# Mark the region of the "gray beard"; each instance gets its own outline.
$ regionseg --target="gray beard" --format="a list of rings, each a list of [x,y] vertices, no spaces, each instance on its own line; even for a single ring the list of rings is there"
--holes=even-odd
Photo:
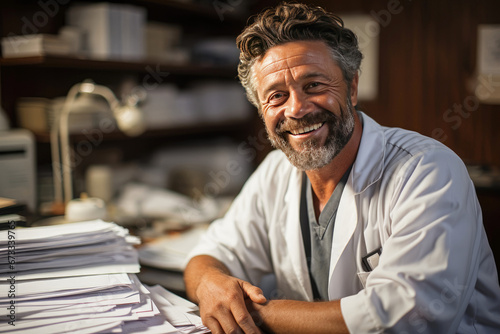
[[[317,170],[329,164],[340,152],[345,147],[352,135],[354,128],[354,123],[353,109],[349,97],[346,104],[348,111],[341,108],[341,116],[339,117],[330,112],[324,110],[311,116],[307,115],[300,120],[289,120],[277,125],[276,134],[271,134],[267,127],[266,128],[270,142],[276,148],[282,150],[293,165],[300,170]],[[321,145],[316,138],[312,138],[302,143],[298,150],[294,149],[287,139],[288,134],[287,129],[291,128],[294,122],[296,127],[301,127],[314,124],[319,122],[325,122],[324,126],[328,126],[329,133],[324,145]]]

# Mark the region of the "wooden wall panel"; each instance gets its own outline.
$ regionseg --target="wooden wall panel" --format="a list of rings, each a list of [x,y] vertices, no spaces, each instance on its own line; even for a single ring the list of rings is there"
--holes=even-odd
[[[482,0],[473,2],[469,0],[446,1],[416,0],[351,0],[347,1],[304,1],[310,3],[315,3],[341,15],[345,13],[358,13],[369,14],[373,17],[379,15],[384,21],[380,28],[379,94],[376,100],[361,102],[361,108],[383,125],[403,127],[439,139],[458,154],[466,163],[481,164],[500,168],[500,132],[498,128],[500,121],[500,105],[478,104],[473,92],[473,83],[476,65],[477,25],[487,23],[500,24],[500,2],[496,0]],[[465,109],[465,116],[447,111],[468,107],[470,112]],[[398,8],[398,13],[386,16],[391,5]],[[264,6],[269,6],[272,2],[266,1]]]
[[[400,0],[401,11],[391,16],[380,29],[379,74],[379,93],[376,100],[360,102],[361,109],[383,125],[400,127],[416,131],[439,140],[456,152],[466,163],[483,165],[500,170],[500,105],[479,104],[473,93],[476,62],[477,24],[500,24],[500,0],[456,0]],[[478,188],[477,192],[482,209],[484,225],[497,262],[500,269],[500,231],[499,227],[500,187],[490,188]],[[395,0],[349,0],[345,1],[319,1],[313,2],[337,13],[381,13]],[[448,114],[459,109],[466,111],[461,117],[459,113]],[[500,83],[494,89],[500,89]]]

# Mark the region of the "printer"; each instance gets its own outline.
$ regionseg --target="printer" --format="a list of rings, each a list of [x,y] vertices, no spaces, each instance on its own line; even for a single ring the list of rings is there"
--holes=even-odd
[[[31,212],[36,212],[37,201],[36,178],[36,149],[34,136],[29,130],[21,129],[11,129],[9,130],[0,130],[0,197],[5,197],[14,199],[20,203],[25,204]]]

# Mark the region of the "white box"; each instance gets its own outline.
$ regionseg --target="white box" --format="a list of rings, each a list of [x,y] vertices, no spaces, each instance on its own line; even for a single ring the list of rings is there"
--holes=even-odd
[[[122,59],[131,60],[139,60],[145,57],[146,52],[145,50],[144,33],[146,22],[146,13],[143,8],[129,5],[122,5],[121,9],[121,29],[123,34],[122,37],[121,55]]]
[[[68,25],[80,28],[85,34],[86,45],[85,49],[89,56],[98,59],[141,59],[144,55],[144,29],[146,18],[146,12],[144,8],[136,6],[110,3],[99,3],[87,5],[79,5],[71,7],[67,12],[66,20]]]
[[[119,14],[115,6],[107,3],[101,3],[90,5],[80,5],[69,8],[66,19],[68,25],[80,28],[84,34],[84,49],[90,57],[100,59],[116,58],[120,56],[121,35],[120,28],[121,24]]]

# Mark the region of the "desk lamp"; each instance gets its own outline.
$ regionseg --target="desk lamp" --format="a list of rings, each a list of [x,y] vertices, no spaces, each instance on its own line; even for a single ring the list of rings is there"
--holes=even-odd
[[[106,111],[111,112],[121,131],[130,136],[136,136],[142,134],[145,129],[145,125],[142,113],[137,106],[145,97],[145,91],[142,89],[135,89],[133,94],[127,97],[124,103],[118,101],[113,92],[105,86],[97,85],[90,80],[86,80],[71,87],[64,102],[62,109],[57,118],[51,131],[51,144],[54,185],[55,208],[59,207],[58,211],[62,211],[62,205],[67,205],[73,199],[72,173],[70,158],[69,129],[69,114],[74,113],[83,112],[83,110],[75,108],[75,103],[79,97],[85,94],[89,94],[103,97],[110,106]],[[101,112],[104,110],[97,108],[92,108],[91,112]],[[88,108],[85,112],[89,112]]]

